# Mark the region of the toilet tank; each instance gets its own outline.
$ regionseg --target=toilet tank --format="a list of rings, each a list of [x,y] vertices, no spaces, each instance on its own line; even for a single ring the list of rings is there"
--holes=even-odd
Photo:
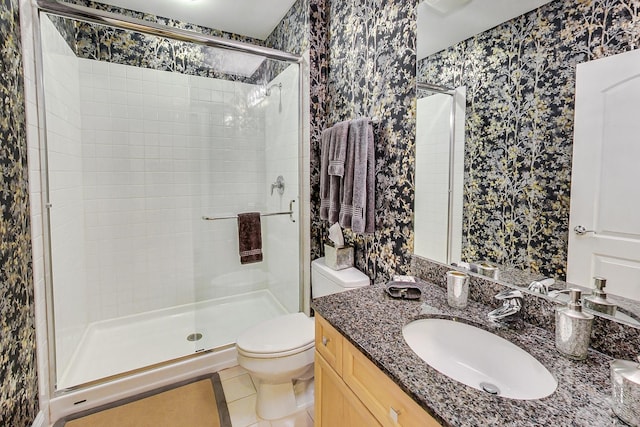
[[[369,277],[357,269],[353,267],[335,271],[325,265],[324,258],[320,258],[313,261],[311,265],[312,293],[312,297],[315,298],[322,296],[341,292],[360,287],[366,286],[370,284]]]

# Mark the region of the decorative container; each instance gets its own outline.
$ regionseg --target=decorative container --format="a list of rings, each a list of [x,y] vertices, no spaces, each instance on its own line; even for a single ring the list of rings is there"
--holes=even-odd
[[[447,301],[450,306],[456,308],[462,308],[466,307],[468,302],[469,282],[469,277],[464,273],[453,270],[446,273],[447,285]]]
[[[354,266],[354,248],[350,246],[333,246],[329,244],[324,244],[325,254],[325,264],[330,268],[334,270],[341,270]]]

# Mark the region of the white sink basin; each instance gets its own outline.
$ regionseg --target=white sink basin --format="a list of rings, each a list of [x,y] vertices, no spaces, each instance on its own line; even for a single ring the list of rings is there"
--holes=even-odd
[[[435,369],[453,379],[474,388],[506,398],[526,400],[544,398],[553,393],[557,386],[557,382],[548,370],[532,356],[521,348],[498,336],[479,328],[460,322],[444,319],[420,319],[407,324],[403,329],[403,336],[406,342],[417,355]]]

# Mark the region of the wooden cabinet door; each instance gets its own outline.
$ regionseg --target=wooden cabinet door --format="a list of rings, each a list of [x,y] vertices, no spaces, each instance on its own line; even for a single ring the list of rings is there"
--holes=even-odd
[[[315,357],[315,427],[372,427],[381,426],[378,422],[362,403],[344,383],[338,374],[334,371],[323,357],[316,350]]]
[[[440,427],[439,423],[400,389],[401,388],[375,366],[372,362],[350,343],[344,339],[343,346],[343,366],[342,379],[355,396],[366,406],[382,425],[390,427]]]

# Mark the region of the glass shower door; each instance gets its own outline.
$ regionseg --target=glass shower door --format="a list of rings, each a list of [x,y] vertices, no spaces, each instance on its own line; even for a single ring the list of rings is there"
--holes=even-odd
[[[202,168],[201,185],[202,212],[193,227],[197,229],[195,246],[196,296],[197,303],[196,324],[203,335],[201,348],[209,349],[232,344],[245,329],[265,320],[282,314],[300,311],[300,288],[299,179],[299,66],[263,59],[261,80],[257,82],[225,82],[225,99],[233,99],[233,105],[225,105],[224,129],[213,129],[200,162],[210,164],[211,168]],[[261,212],[260,228],[253,231],[261,234],[262,261],[243,264],[239,256],[238,213]]]
[[[49,229],[48,241],[51,264],[51,307],[53,319],[57,390],[69,389],[201,352],[233,345],[240,332],[260,321],[288,312],[300,311],[299,161],[299,66],[250,55],[176,41],[41,14],[43,73],[46,119],[46,169],[43,174]],[[242,265],[239,260],[236,217],[239,212],[277,213],[261,219],[263,262]],[[283,176],[283,186],[270,190],[278,176]],[[219,216],[231,218],[211,221],[202,218]]]

